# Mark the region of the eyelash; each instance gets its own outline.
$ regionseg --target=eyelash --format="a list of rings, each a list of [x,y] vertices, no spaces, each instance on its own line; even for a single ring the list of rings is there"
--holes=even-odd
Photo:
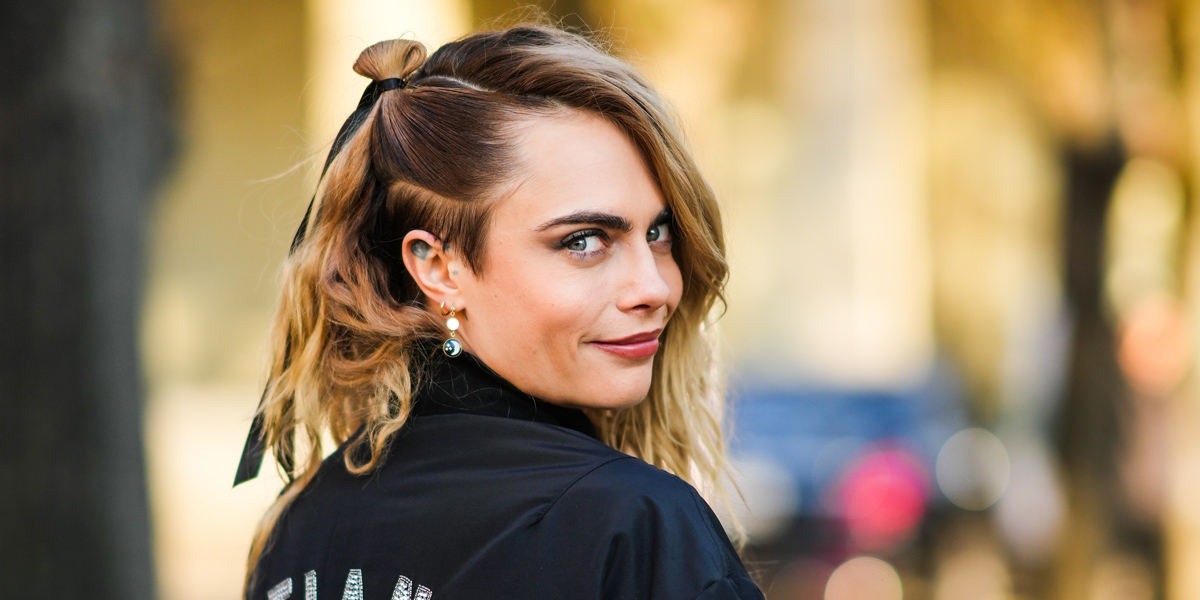
[[[560,243],[560,247],[572,254],[581,257],[591,256],[603,250],[585,251],[569,250],[569,245],[577,240],[584,239],[591,237],[598,237],[606,243],[610,240],[608,236],[604,231],[597,229],[587,229],[574,232],[563,239]]]
[[[574,242],[581,239],[586,239],[590,237],[596,237],[602,240],[607,244],[609,241],[609,237],[604,231],[597,229],[587,229],[571,233],[559,242],[560,248],[566,250],[571,254],[581,258],[589,257],[604,251],[604,247],[598,250],[588,251],[569,250],[569,245]],[[669,237],[665,240],[656,240],[651,244],[670,244],[674,238],[673,224],[671,220],[664,220],[654,224],[650,228],[665,228],[665,234]]]

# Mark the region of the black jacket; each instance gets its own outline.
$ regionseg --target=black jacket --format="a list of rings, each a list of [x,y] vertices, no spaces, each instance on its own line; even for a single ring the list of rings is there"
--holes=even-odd
[[[279,520],[271,544],[258,563],[248,598],[260,600],[324,600],[587,599],[704,600],[764,598],[740,561],[713,512],[688,482],[599,442],[588,418],[580,411],[542,402],[516,389],[468,353],[432,362],[430,375],[415,395],[414,415],[396,435],[385,463],[369,475],[351,476],[343,465],[344,445],[324,461],[316,478]]]

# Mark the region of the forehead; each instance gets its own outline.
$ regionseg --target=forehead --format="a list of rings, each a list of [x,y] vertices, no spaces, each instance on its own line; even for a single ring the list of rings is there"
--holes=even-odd
[[[518,184],[510,195],[497,206],[494,215],[495,220],[528,220],[532,228],[544,220],[579,210],[592,210],[616,214],[636,223],[655,217],[666,205],[659,187],[647,163],[632,141],[617,127],[601,117],[578,111],[565,111],[552,115],[535,118],[521,124],[517,132],[517,145],[520,175]]]

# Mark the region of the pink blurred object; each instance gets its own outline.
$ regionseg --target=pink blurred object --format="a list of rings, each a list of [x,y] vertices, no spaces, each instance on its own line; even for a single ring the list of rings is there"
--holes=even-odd
[[[910,453],[901,449],[881,449],[870,453],[853,463],[846,471],[837,492],[837,506],[841,517],[845,519],[852,541],[861,548],[869,550],[887,550],[908,539],[923,518],[929,497],[929,476],[919,460]]]

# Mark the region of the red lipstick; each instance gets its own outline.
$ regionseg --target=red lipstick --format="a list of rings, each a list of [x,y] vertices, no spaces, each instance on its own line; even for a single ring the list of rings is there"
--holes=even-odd
[[[651,357],[657,352],[659,345],[658,337],[663,329],[659,328],[654,330],[636,334],[619,339],[595,341],[591,343],[602,350],[621,357],[636,360],[641,360]]]

